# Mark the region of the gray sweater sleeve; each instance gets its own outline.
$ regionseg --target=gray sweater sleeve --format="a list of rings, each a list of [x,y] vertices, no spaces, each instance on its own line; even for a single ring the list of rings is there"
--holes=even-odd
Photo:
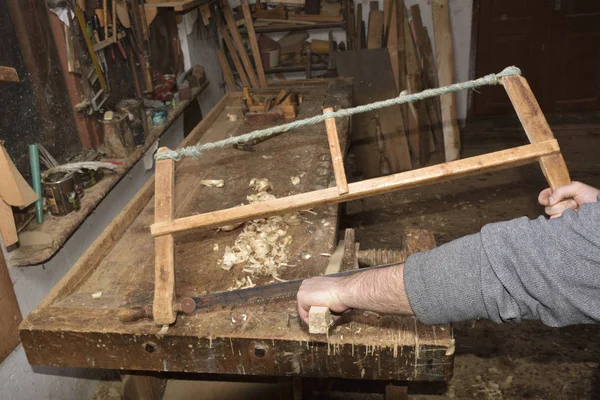
[[[559,218],[549,220],[543,217],[532,220],[525,217],[505,222],[486,225],[480,233],[464,237],[427,252],[414,254],[407,259],[404,272],[404,282],[409,301],[418,319],[429,324],[436,324],[483,318],[497,322],[518,321],[525,319],[538,319],[550,326],[561,326],[583,323],[600,323],[600,195],[598,202],[584,205],[576,212],[568,210]]]

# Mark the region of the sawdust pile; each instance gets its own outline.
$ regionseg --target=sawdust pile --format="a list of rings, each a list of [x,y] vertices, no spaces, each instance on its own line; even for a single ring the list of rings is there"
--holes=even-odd
[[[230,290],[250,287],[254,286],[250,276],[270,276],[277,280],[283,280],[278,276],[278,272],[281,267],[289,267],[288,260],[289,255],[287,248],[293,239],[288,234],[288,227],[301,224],[302,220],[298,213],[292,213],[282,216],[276,216],[250,221],[245,223],[241,232],[236,239],[233,246],[226,246],[220,267],[226,270],[231,270],[235,265],[240,265],[243,271],[249,274],[246,278],[236,279],[236,283]],[[273,194],[267,192],[273,188],[271,182],[266,179],[252,179],[249,186],[257,192],[246,196],[250,204],[272,200],[276,198]]]

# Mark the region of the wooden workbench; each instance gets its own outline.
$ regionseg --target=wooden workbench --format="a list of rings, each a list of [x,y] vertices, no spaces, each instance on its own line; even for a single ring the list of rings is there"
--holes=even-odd
[[[288,299],[179,317],[175,325],[163,332],[150,320],[122,324],[116,316],[120,307],[151,304],[154,281],[154,243],[148,229],[154,217],[153,183],[151,179],[59,283],[21,325],[20,334],[29,362],[34,365],[45,365],[135,370],[280,376],[334,377],[383,380],[448,380],[452,372],[454,346],[450,326],[427,327],[410,318],[387,316],[346,323],[332,329],[329,335],[309,335],[307,327],[299,323],[294,299]],[[325,127],[323,123],[283,134],[257,145],[254,153],[230,149],[204,153],[201,160],[186,159],[177,163],[175,193],[177,217],[229,207],[245,202],[252,190],[247,186],[251,178],[269,178],[274,184],[273,194],[279,197],[334,185]],[[234,279],[246,276],[237,266],[228,272],[219,267],[225,246],[232,245],[240,230],[229,232],[211,230],[185,234],[176,239],[176,293],[178,297],[223,291],[234,285]],[[297,265],[280,270],[281,279],[294,279],[319,275],[325,271],[329,259],[321,253],[332,253],[337,242],[338,206],[327,206],[304,213],[305,223],[291,227],[290,264]],[[243,125],[240,94],[228,94],[187,138],[185,144],[213,141],[255,129]],[[299,118],[320,114],[326,106],[342,108],[350,106],[351,86],[346,79],[297,88],[305,98],[299,109]],[[343,149],[347,142],[349,120],[339,119],[337,125]],[[224,188],[209,188],[198,185],[200,179],[225,179]],[[268,284],[272,278],[252,277],[256,284]],[[300,184],[293,186],[291,176],[300,176]],[[101,298],[91,298],[96,292],[102,292]]]

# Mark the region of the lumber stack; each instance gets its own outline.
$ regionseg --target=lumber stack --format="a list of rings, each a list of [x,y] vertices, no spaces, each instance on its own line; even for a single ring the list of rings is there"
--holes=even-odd
[[[439,44],[435,58],[429,30],[424,26],[419,5],[406,8],[403,0],[383,0],[383,11],[378,1],[372,1],[368,4],[367,23],[362,18],[362,4],[357,5],[354,29],[354,50],[359,53],[356,57],[339,55],[336,65],[339,76],[354,77],[356,87],[358,81],[361,90],[355,90],[355,102],[360,105],[392,97],[405,90],[412,93],[453,83],[452,41],[449,21],[448,0],[434,0],[432,7],[435,40]],[[377,115],[370,115],[355,117],[353,140],[358,166],[364,177],[374,177],[440,162],[459,159],[460,138],[456,118],[456,102],[453,94],[441,98],[434,98],[380,111]],[[399,128],[397,132],[382,132],[382,126],[390,124],[390,119],[395,119],[391,126]],[[343,65],[351,59],[359,65]],[[391,77],[393,90],[388,90]],[[380,49],[386,49],[388,54],[382,53]],[[436,67],[435,59],[441,60]]]
[[[228,90],[238,90],[237,81],[244,87],[256,88],[267,86],[267,74],[275,74],[280,80],[283,72],[295,72],[306,71],[307,78],[312,77],[312,72],[318,70],[328,71],[330,54],[353,46],[353,32],[347,36],[347,41],[338,43],[333,39],[333,29],[346,28],[351,26],[346,22],[354,19],[352,0],[280,0],[273,2],[249,4],[248,0],[242,0],[239,7],[232,8],[227,0],[223,0],[221,7],[215,10],[218,27],[223,40],[223,45],[218,55]],[[309,31],[316,29],[330,33],[325,40],[310,39]],[[277,35],[278,41],[271,37],[278,33],[285,33],[284,37]]]

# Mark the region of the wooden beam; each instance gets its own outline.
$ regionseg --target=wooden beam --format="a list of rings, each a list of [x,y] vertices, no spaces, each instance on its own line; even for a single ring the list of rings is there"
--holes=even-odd
[[[356,25],[354,41],[354,50],[361,50],[363,47],[362,34],[363,36],[363,23],[362,8],[362,4],[358,2],[357,6],[356,19]]]
[[[237,72],[242,82],[243,86],[248,87],[251,85],[246,74],[242,66],[234,45],[225,27],[220,20],[217,23],[222,37],[228,49]],[[220,14],[216,13],[217,17]]]
[[[266,87],[268,86],[263,67],[262,60],[255,32],[248,0],[241,0],[241,4],[243,12],[246,25],[246,28],[253,56],[257,71],[259,82],[261,87]]]
[[[226,22],[232,37],[249,79],[252,87],[256,88],[260,87],[259,83],[254,72],[251,61],[247,53],[234,19],[232,11],[227,1],[225,0],[222,9]]]
[[[432,5],[433,23],[434,27],[438,80],[440,86],[447,86],[454,83],[454,68],[452,46],[452,36],[451,31],[448,0],[433,0]],[[456,97],[455,93],[452,93],[440,96],[444,139],[445,157],[446,161],[452,161],[460,158],[460,133],[457,122],[456,105]]]
[[[345,172],[343,158],[340,147],[339,139],[336,126],[335,118],[327,118],[325,122],[327,134],[332,161],[334,173],[339,194],[343,194],[348,193],[348,185]],[[327,108],[323,110],[323,114],[335,111],[332,108]]]
[[[151,235],[160,236],[202,228],[214,228],[229,224],[240,223],[260,217],[267,217],[313,207],[344,202],[381,194],[389,193],[399,190],[457,179],[463,177],[524,165],[537,161],[540,157],[559,153],[560,149],[556,140],[549,140],[539,143],[531,144],[469,158],[386,176],[366,180],[349,184],[349,192],[343,195],[338,194],[337,188],[329,188],[295,195],[264,202],[236,207],[182,218],[167,222],[156,223],[151,226]]]
[[[531,90],[526,79],[521,76],[510,76],[502,78],[502,82],[523,127],[531,143],[538,143],[553,139],[553,134],[536,99]],[[562,155],[560,153],[546,156],[540,158],[540,165],[543,173],[552,189],[571,183],[570,175]]]
[[[217,49],[217,55],[223,74],[225,82],[229,91],[235,91],[238,89],[229,64],[227,58],[223,49]]]
[[[173,305],[175,298],[175,244],[173,235],[167,235],[155,238],[155,284],[153,310],[154,322],[158,325],[170,324],[176,321],[176,314],[173,309]],[[174,220],[175,204],[174,193],[175,171],[175,162],[170,158],[156,161],[155,184],[155,223],[165,222],[169,223]],[[169,150],[166,147],[162,147],[159,152]]]

